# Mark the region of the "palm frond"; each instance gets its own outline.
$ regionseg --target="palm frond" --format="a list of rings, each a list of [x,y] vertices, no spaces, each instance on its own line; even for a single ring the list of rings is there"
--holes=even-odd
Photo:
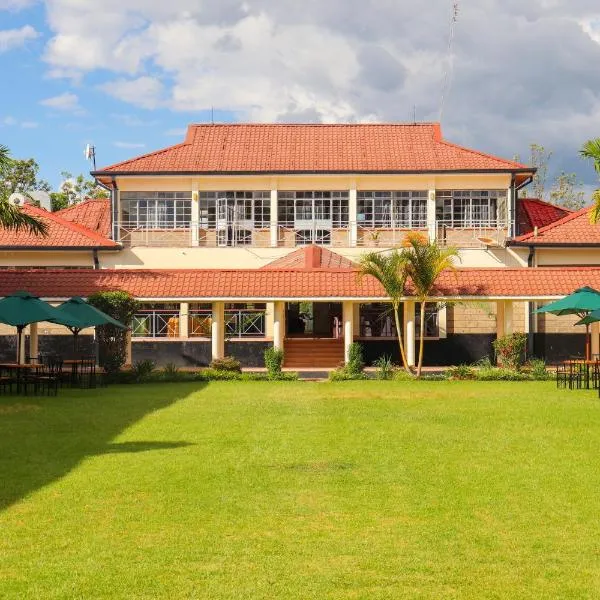
[[[593,203],[592,207],[589,214],[589,219],[591,224],[597,224],[600,220],[600,190],[595,190],[592,197]]]
[[[48,229],[45,222],[30,215],[24,212],[14,205],[9,202],[5,197],[0,200],[0,228],[9,229],[15,231],[27,230],[31,234],[44,236],[48,234]]]
[[[581,158],[587,159],[593,161],[594,168],[599,175],[600,173],[600,138],[594,138],[596,139],[591,139],[585,142],[580,151]]]

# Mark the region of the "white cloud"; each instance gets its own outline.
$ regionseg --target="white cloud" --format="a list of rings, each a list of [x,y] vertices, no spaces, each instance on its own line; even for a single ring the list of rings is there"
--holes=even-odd
[[[114,119],[120,122],[124,125],[128,127],[147,127],[154,126],[158,124],[158,120],[153,120],[143,119],[137,116],[129,114],[114,114],[109,115]]]
[[[8,127],[16,126],[20,127],[24,129],[29,129],[36,128],[40,125],[37,122],[28,120],[21,121],[11,116],[6,116],[0,120],[0,126],[10,126]]]
[[[431,0],[416,7],[412,0],[305,0],[172,0],[160,3],[143,0],[103,0],[101,13],[94,3],[71,0],[46,0],[47,18],[52,35],[44,54],[52,76],[76,78],[101,70],[111,80],[100,89],[130,105],[146,109],[165,108],[186,113],[203,110],[229,111],[239,119],[263,121],[333,121],[412,120],[414,106],[418,120],[437,120],[445,70],[451,61],[446,51],[451,5],[447,0]],[[517,152],[526,157],[530,141],[552,147],[557,165],[568,170],[584,170],[576,151],[586,137],[599,134],[590,129],[600,114],[600,11],[596,0],[487,0],[461,3],[452,58],[454,66],[453,84],[445,99],[444,132],[453,141],[510,157]]]
[[[41,34],[28,24],[18,29],[0,30],[0,53],[25,45],[27,41],[35,39]]]
[[[11,10],[18,11],[28,7],[36,3],[37,0],[0,0],[0,10]]]
[[[38,103],[46,107],[61,111],[68,111],[74,113],[82,113],[83,111],[79,103],[79,99],[77,95],[70,92],[65,92],[59,95],[42,100]]]
[[[142,143],[136,143],[120,141],[117,141],[112,144],[116,147],[127,149],[135,149],[144,148],[146,144]]]
[[[183,127],[185,128],[176,128],[168,129],[165,133],[166,136],[180,137],[185,136],[187,132],[187,128]]]
[[[98,87],[108,94],[123,101],[145,108],[151,109],[159,107],[162,102],[161,97],[163,93],[163,85],[160,80],[154,77],[144,76],[135,79],[129,80],[121,78],[101,85]]]

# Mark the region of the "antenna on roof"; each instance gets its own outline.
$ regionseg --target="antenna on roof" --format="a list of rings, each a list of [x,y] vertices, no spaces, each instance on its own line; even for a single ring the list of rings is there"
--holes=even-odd
[[[211,105],[211,124],[214,125],[214,106]]]
[[[416,105],[413,105],[413,124],[416,125]]]
[[[88,144],[87,143],[84,153],[85,159],[92,162],[94,172],[96,169],[96,157],[95,146]]]
[[[454,62],[452,53],[455,34],[455,27],[458,19],[459,9],[459,4],[458,0],[453,1],[450,24],[450,29],[448,41],[446,67],[444,74],[440,103],[439,120],[441,124],[443,114],[445,101],[451,87],[454,67]]]

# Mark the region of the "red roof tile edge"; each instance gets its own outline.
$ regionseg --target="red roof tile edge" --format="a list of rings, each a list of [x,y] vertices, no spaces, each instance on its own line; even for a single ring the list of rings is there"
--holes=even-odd
[[[571,213],[560,219],[546,226],[542,227],[537,230],[537,236],[535,231],[513,238],[512,242],[522,242],[535,241],[542,234],[571,221],[589,212],[592,209],[588,206]],[[570,242],[565,242],[566,246]]]

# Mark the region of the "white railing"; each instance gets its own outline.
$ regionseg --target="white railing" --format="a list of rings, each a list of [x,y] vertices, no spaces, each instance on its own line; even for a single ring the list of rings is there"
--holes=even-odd
[[[436,238],[439,244],[448,246],[480,248],[491,246],[497,246],[501,247],[505,246],[508,235],[508,227],[506,223],[496,219],[461,221],[448,219],[448,220],[436,220]]]
[[[265,337],[265,323],[266,321],[265,310],[237,309],[229,309],[225,311],[225,334],[226,338],[257,337]]]
[[[149,337],[153,338],[174,337],[179,337],[179,312],[171,310],[150,310],[138,312],[134,315],[132,325],[132,337]]]
[[[343,248],[354,247],[393,247],[402,245],[407,234],[411,232],[418,232],[428,237],[428,228],[418,221],[413,228],[397,226],[385,227],[372,227],[354,223],[325,226],[322,221],[307,222],[293,226],[278,225],[273,237],[270,228],[255,229],[232,225],[226,227],[212,228],[193,223],[184,228],[155,228],[135,226],[130,223],[120,223],[120,242],[127,247],[141,246],[154,247],[253,247],[266,248],[274,246],[289,248],[312,244]],[[448,219],[435,221],[435,232],[438,243],[463,247],[504,246],[508,233],[507,224],[496,220],[480,221],[461,221]]]

